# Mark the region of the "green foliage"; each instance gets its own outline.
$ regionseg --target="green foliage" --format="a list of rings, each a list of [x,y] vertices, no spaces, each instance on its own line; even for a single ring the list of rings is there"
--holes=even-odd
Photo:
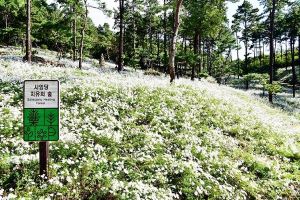
[[[268,92],[272,94],[276,94],[280,92],[281,92],[282,88],[282,87],[279,82],[275,82],[272,84],[265,84],[264,86]]]
[[[161,73],[153,69],[149,69],[145,71],[144,74],[145,75],[159,76],[161,76]]]
[[[199,72],[198,76],[200,79],[204,78],[205,79],[210,76],[208,75],[210,74],[208,74],[204,72],[200,73]]]

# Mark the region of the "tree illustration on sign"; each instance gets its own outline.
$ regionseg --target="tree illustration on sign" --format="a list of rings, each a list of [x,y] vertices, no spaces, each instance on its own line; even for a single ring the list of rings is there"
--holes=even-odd
[[[29,121],[32,126],[37,126],[40,118],[38,111],[34,109],[31,109],[29,113]]]
[[[47,122],[48,121],[50,125],[54,125],[53,124],[55,121],[55,115],[52,113],[51,112],[48,116]]]

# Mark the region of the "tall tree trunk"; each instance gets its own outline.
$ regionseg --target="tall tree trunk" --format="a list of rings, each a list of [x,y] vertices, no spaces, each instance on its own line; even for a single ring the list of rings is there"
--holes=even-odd
[[[245,41],[245,61],[244,66],[245,70],[245,74],[248,74],[248,40],[247,36],[246,36]],[[247,22],[245,19],[244,24],[245,30],[247,30],[248,26],[247,27]],[[244,18],[247,19],[247,12],[244,13]],[[246,83],[247,87],[246,89],[248,89],[248,82],[247,85]],[[249,35],[247,33],[244,35]]]
[[[167,64],[168,66],[167,61],[167,20],[166,7],[165,9],[166,4],[166,0],[164,0],[164,18],[163,22],[164,26],[163,24],[164,28],[164,48],[163,46],[164,50],[164,72],[167,73]]]
[[[77,16],[76,9],[76,5],[74,2],[73,9],[74,18],[73,21],[73,31],[72,29],[73,35],[73,61],[76,61],[77,57],[77,35],[76,37],[77,33]]]
[[[295,62],[295,40],[296,39],[292,38],[290,40],[291,53],[292,61],[291,65],[292,63],[292,83],[293,97],[295,97],[295,93],[296,89],[295,87],[297,79],[296,77]]]
[[[79,69],[82,69],[83,52],[84,44],[84,40],[86,27],[87,23],[88,11],[87,4],[87,0],[84,0],[85,11],[84,18],[83,26],[81,32],[80,50],[79,59]]]
[[[27,16],[26,33],[26,54],[25,58],[29,64],[30,63],[31,63],[32,52],[31,47],[32,46],[31,41],[31,0],[27,0],[26,10],[27,12]]]
[[[150,14],[149,28],[149,38],[150,52],[151,57],[153,53],[153,38],[152,27],[151,20],[151,16]]]
[[[274,22],[275,14],[276,4],[276,0],[272,0],[272,8],[270,12],[270,42],[269,40],[270,45],[269,68],[269,74],[270,78],[269,80],[269,84],[273,84],[273,76],[274,60],[273,55],[274,57]],[[269,102],[272,103],[273,103],[273,95],[271,91],[269,91]]]
[[[124,11],[124,0],[119,0],[120,17],[120,23],[119,28],[120,26],[119,41],[119,48],[118,65],[118,70],[119,72],[123,70],[123,59],[124,43],[123,23]]]
[[[239,43],[238,36],[238,32],[234,33],[236,34],[237,46],[237,55],[238,69],[238,73],[237,71],[238,75],[238,80],[240,77],[240,66],[239,51]]]
[[[7,30],[8,26],[8,14],[5,14],[4,19],[5,17],[5,27]]]
[[[253,50],[254,54],[254,66],[256,63],[256,50],[255,43],[253,44],[254,52]]]
[[[198,57],[199,49],[199,34],[198,30],[195,30],[194,41],[194,56],[197,57]],[[191,80],[194,80],[195,78],[195,69],[198,64],[198,60],[196,57],[195,59],[196,59],[194,64],[193,62],[192,69]]]
[[[276,80],[277,64],[276,66],[276,57],[277,45],[277,41],[275,37],[274,41],[274,45],[273,58],[274,59],[273,64],[273,80]],[[274,23],[275,25],[275,22]]]
[[[246,38],[245,45],[245,63],[244,66],[245,68],[244,71],[245,69],[244,73],[247,74],[248,74],[248,41]],[[249,82],[250,81],[246,80],[246,90],[250,89],[249,88]]]
[[[248,41],[246,38],[245,45],[245,67],[244,65],[245,68],[245,72],[247,75],[248,71]]]
[[[283,60],[283,53],[282,40],[280,43],[280,51],[281,63]],[[282,68],[282,65],[281,66]]]
[[[298,37],[298,57],[299,71],[299,76],[300,74],[300,34]]]
[[[184,54],[187,54],[187,40],[188,39],[184,38]]]
[[[265,48],[264,41],[262,41],[262,46],[263,44],[262,48],[263,46],[262,59],[262,64],[265,65],[265,58],[264,60],[265,56]]]
[[[212,76],[212,72],[211,59],[211,42],[208,38],[207,43],[207,65],[208,73],[211,77]]]
[[[198,66],[198,79],[199,77],[200,72],[201,74],[202,69],[201,54],[202,50],[201,52],[201,48],[202,38],[200,34],[199,37],[199,46],[198,44],[199,48],[198,52],[199,56],[198,63],[199,61]]]
[[[169,61],[170,80],[171,84],[174,81],[175,77],[175,63],[176,47],[176,43],[177,39],[178,31],[180,24],[180,9],[182,5],[183,1],[184,0],[177,0],[175,15],[174,26],[172,41],[170,50]]]
[[[160,43],[159,32],[157,32],[157,58],[158,62],[160,62]],[[159,64],[161,63],[157,63]]]
[[[261,42],[261,38],[259,38],[259,49],[260,55],[259,55],[260,69],[262,66],[262,53]]]
[[[285,45],[285,64],[286,70],[287,72],[288,62],[288,40],[287,38]]]
[[[133,53],[132,51],[133,58],[131,58],[135,61],[133,62],[134,64],[134,68],[136,71],[136,64],[135,60],[137,59],[136,56],[136,24],[135,17],[133,17],[133,31],[132,29],[133,33]],[[132,12],[135,16],[135,13],[136,1],[134,0],[132,2]]]
[[[203,39],[202,53],[202,61],[203,71],[205,68],[205,39]],[[206,69],[207,71],[207,68]]]

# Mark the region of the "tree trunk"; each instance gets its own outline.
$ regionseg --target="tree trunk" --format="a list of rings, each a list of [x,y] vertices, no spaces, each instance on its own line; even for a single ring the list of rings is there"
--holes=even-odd
[[[202,52],[202,61],[203,71],[205,68],[205,39],[203,39],[203,43]],[[207,71],[207,68],[206,69]]]
[[[240,66],[239,51],[239,43],[238,36],[238,32],[234,33],[236,34],[237,46],[237,58],[238,66],[238,70],[237,75],[238,73],[238,80],[240,77]]]
[[[273,55],[274,57],[274,21],[275,15],[276,3],[275,1],[277,0],[272,0],[272,8],[270,12],[270,46],[269,66],[269,74],[270,78],[269,80],[269,84],[273,84],[273,76],[274,60]],[[272,92],[269,91],[269,102],[272,103],[273,103],[273,96]]]
[[[274,61],[273,62],[273,80],[276,80],[277,64],[276,66],[276,57],[277,45],[277,41],[275,37],[274,41],[274,45],[273,56]]]
[[[297,79],[296,77],[295,62],[295,40],[296,39],[292,38],[290,40],[291,53],[292,61],[292,84],[293,96],[295,99],[295,93],[296,89],[295,87]]]
[[[151,57],[153,53],[153,40],[152,27],[151,20],[151,16],[150,14],[149,28],[149,38],[150,52]]]
[[[247,36],[246,36],[245,41],[245,58],[244,69],[245,67],[244,71],[245,69],[244,73],[247,74],[248,72],[248,40]],[[244,21],[244,25],[246,31],[247,29],[247,21]],[[247,14],[245,11],[244,16],[245,14],[244,18],[247,19]],[[244,35],[249,35],[247,33]]]
[[[208,73],[211,77],[212,76],[212,72],[211,59],[211,41],[209,40],[207,40],[207,63]]]
[[[188,39],[184,38],[184,53],[186,56],[187,52],[187,40]]]
[[[166,4],[166,0],[164,0],[164,23],[163,21],[164,25],[164,72],[167,73],[167,24],[166,7],[165,9]]]
[[[299,76],[300,74],[300,34],[298,37],[298,57],[299,71]]]
[[[281,63],[283,59],[283,53],[282,42],[281,40],[280,47],[280,51]],[[282,65],[281,66],[282,68]]]
[[[77,57],[77,39],[76,35],[77,31],[77,19],[76,8],[76,4],[74,4],[73,7],[74,20],[73,21],[73,31],[72,29],[73,35],[73,61],[76,61]]]
[[[200,34],[199,36],[199,42],[198,49],[199,47],[198,52],[199,56],[198,63],[199,61],[198,66],[198,79],[199,77],[200,72],[201,74],[202,69],[201,54],[202,50],[201,52],[201,48],[202,38]]]
[[[119,0],[120,17],[120,23],[119,28],[120,26],[119,41],[119,48],[118,65],[118,72],[123,71],[123,58],[124,44],[124,40],[123,25],[124,9],[124,0]]]
[[[87,22],[88,12],[87,4],[87,0],[84,0],[85,11],[84,18],[83,26],[81,32],[80,50],[79,59],[79,69],[82,69],[83,52],[84,44],[84,39]]]
[[[287,72],[288,62],[288,38],[285,43],[285,64],[286,70]]]
[[[245,67],[244,65],[245,69],[245,74],[249,73],[248,72],[248,41],[246,38],[245,45]]]
[[[184,0],[177,0],[175,15],[174,27],[172,41],[170,50],[169,61],[170,80],[171,84],[174,81],[175,77],[175,63],[176,47],[176,43],[177,39],[178,31],[180,24],[180,9],[182,5],[183,1]]]
[[[136,24],[135,17],[133,17],[133,31],[132,29],[133,33],[133,58],[131,58],[135,61],[133,62],[134,64],[134,68],[136,71],[136,61],[134,60],[138,59],[136,57]],[[132,10],[133,14],[135,14],[135,10],[136,4],[135,0],[133,0],[132,3]]]
[[[261,45],[261,38],[259,38],[259,47],[260,55],[259,55],[260,69],[262,66],[262,52],[261,48],[262,50]]]
[[[244,68],[244,74],[248,74],[248,41],[246,38],[245,45],[245,62],[244,66],[245,70]],[[249,82],[250,81],[246,80],[246,90],[250,89],[249,88]]]
[[[160,67],[160,39],[159,35],[160,37],[159,32],[157,32],[157,55],[156,68],[160,70],[159,67],[160,69],[159,65]]]
[[[31,63],[32,52],[31,51],[31,44],[32,46],[31,41],[31,0],[27,0],[26,11],[27,9],[27,16],[26,33],[26,54],[25,58],[29,64],[30,63]]]
[[[265,60],[264,62],[265,54],[265,48],[264,41],[262,41],[263,52],[262,53],[262,64],[265,65]]]
[[[4,19],[5,17],[5,27],[7,30],[8,26],[8,14],[5,14]]]
[[[253,44],[254,52],[253,50],[254,54],[254,66],[256,63],[256,50],[255,43]]]
[[[194,56],[197,57],[199,52],[199,33],[196,29],[195,31],[194,40]],[[192,71],[191,80],[194,80],[195,78],[195,69],[198,64],[198,60],[196,57],[195,63],[193,63],[192,67]]]

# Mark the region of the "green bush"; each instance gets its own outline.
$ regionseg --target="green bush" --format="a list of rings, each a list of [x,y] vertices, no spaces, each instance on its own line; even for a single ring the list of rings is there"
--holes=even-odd
[[[205,80],[208,76],[209,78],[209,74],[205,73],[206,72],[202,72],[198,74],[198,75],[200,79],[205,78]]]
[[[149,69],[145,71],[144,74],[145,75],[159,76],[161,75],[161,73],[153,69]]]
[[[46,49],[44,50],[48,49],[48,46],[46,44],[42,44],[41,47],[41,49]]]
[[[273,82],[273,84],[265,84],[265,88],[268,92],[272,94],[276,94],[282,91],[282,87],[279,82]]]

